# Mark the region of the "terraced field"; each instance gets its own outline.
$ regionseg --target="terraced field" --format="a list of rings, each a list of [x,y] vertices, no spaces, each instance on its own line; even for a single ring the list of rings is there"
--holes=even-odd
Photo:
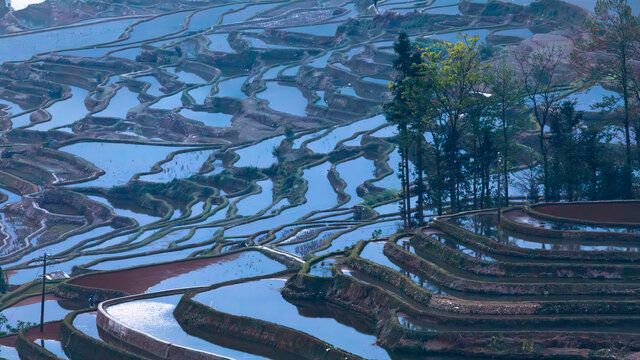
[[[173,1],[146,7],[132,1],[72,6],[65,1],[48,1],[25,8],[18,2],[2,13],[0,45],[0,76],[0,262],[11,286],[0,302],[11,327],[19,326],[18,320],[37,323],[42,252],[48,253],[48,272],[61,270],[72,278],[47,283],[46,332],[28,331],[0,338],[0,357],[15,359],[129,359],[288,359],[413,359],[431,355],[549,357],[602,358],[639,352],[635,339],[638,236],[637,219],[613,219],[607,224],[545,217],[531,208],[504,211],[499,231],[495,211],[434,218],[429,227],[404,234],[397,206],[399,156],[395,129],[386,122],[382,105],[391,98],[387,84],[394,79],[393,42],[401,30],[421,45],[455,38],[459,31],[479,36],[495,53],[537,42],[571,43],[578,36],[577,26],[591,11],[558,1],[511,1],[490,6],[480,1],[352,1]],[[577,82],[567,93],[586,107],[609,91],[598,85]],[[522,153],[526,155],[537,128],[525,122],[519,125]],[[523,155],[512,169],[515,180],[529,165]],[[510,193],[514,200],[524,200],[525,192],[516,180]],[[549,6],[562,6],[563,14],[545,12]],[[89,310],[89,296],[103,305]],[[619,135],[619,126],[606,124],[608,130]],[[496,16],[488,11],[512,13],[518,16]],[[588,116],[606,123],[595,111]]]
[[[516,207],[504,210],[499,226],[495,210],[433,218],[429,225],[412,233],[396,234],[387,241],[363,241],[337,259],[317,258],[287,282],[282,295],[290,302],[320,302],[347,308],[369,320],[371,334],[377,334],[377,342],[388,351],[391,358],[397,353],[456,355],[461,357],[488,356],[516,358],[633,358],[637,352],[636,292],[640,289],[637,279],[637,223],[628,222],[599,226],[581,217],[581,213],[589,213],[591,204],[575,205],[573,209],[560,204],[547,207],[563,215],[539,217],[536,207]],[[186,307],[183,323],[196,334],[205,327],[194,320],[191,308]],[[612,213],[639,203],[597,203],[600,208]],[[333,272],[313,270],[326,263]],[[181,302],[194,307],[186,295]],[[203,298],[203,293],[192,298],[196,301]],[[552,229],[542,223],[555,223]]]

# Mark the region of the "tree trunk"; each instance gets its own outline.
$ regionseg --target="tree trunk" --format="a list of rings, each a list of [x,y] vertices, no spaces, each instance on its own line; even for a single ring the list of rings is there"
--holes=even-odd
[[[487,207],[486,206],[485,196],[486,186],[485,180],[486,172],[486,160],[483,159],[481,162],[480,173],[481,178],[480,183],[481,181],[480,198],[480,206],[483,208]]]
[[[403,215],[403,219],[405,224],[405,228],[408,229],[411,227],[411,221],[410,192],[410,178],[408,172],[408,155],[409,157],[408,146],[409,141],[408,137],[406,124],[403,124],[401,131],[402,135],[401,136],[401,165],[403,168],[402,174],[403,178],[403,201],[405,212]]]
[[[478,209],[477,194],[477,186],[478,166],[478,162],[477,139],[477,129],[474,129],[473,148],[473,199],[474,209]]]
[[[451,167],[450,171],[451,175],[451,184],[450,186],[451,194],[450,198],[452,211],[454,213],[460,211],[459,202],[459,194],[458,192],[459,188],[458,184],[459,176],[458,151],[458,137],[457,130],[454,125],[452,132],[451,155]]]
[[[397,164],[398,168],[398,175],[400,179],[401,183],[401,202],[400,200],[401,213],[404,225],[404,229],[408,229],[406,202],[406,195],[405,197],[406,186],[404,172],[404,156],[405,156],[403,148],[401,143],[399,147],[401,158],[400,164]]]
[[[440,153],[437,147],[436,150],[436,185],[437,207],[437,211],[439,216],[443,215],[442,214],[442,181],[440,167],[440,160],[441,162]]]
[[[509,148],[508,139],[506,120],[506,109],[503,101],[502,110],[502,123],[504,142],[504,170],[505,192],[505,204],[508,208],[509,204],[509,179],[508,164],[509,160],[508,149]]]
[[[635,137],[637,152],[638,150],[640,153],[640,147],[637,145],[640,144],[640,112],[636,112],[636,117],[634,126],[635,134],[634,133]],[[640,89],[636,91],[634,91],[636,98],[637,103],[640,107]]]
[[[405,192],[407,212],[407,217],[409,228],[411,228],[411,189],[409,169],[409,147],[408,142],[405,146],[406,155],[404,159],[405,173],[406,192]]]
[[[629,199],[632,197],[632,165],[631,152],[630,129],[630,123],[629,100],[626,65],[626,62],[623,58],[622,83],[623,92],[624,110],[625,140],[626,142],[626,168],[624,172],[624,198]]]
[[[548,163],[548,158],[545,144],[544,133],[544,125],[542,125],[540,130],[539,141],[540,148],[543,158],[544,192],[544,201],[548,201],[550,194],[549,184]]]
[[[421,138],[423,135],[420,129],[416,133],[416,157],[417,155],[416,164],[416,171],[418,176],[416,189],[418,193],[417,212],[418,224],[421,228],[424,224],[424,192],[423,171],[422,146]]]

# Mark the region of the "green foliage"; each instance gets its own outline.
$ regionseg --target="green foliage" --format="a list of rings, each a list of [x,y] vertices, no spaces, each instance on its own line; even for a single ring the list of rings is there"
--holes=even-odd
[[[285,135],[287,139],[292,139],[295,134],[295,132],[293,128],[290,124],[286,124],[285,127]]]
[[[377,192],[374,194],[368,194],[362,205],[369,206],[389,201],[389,200],[397,198],[397,194],[394,190],[388,189],[384,189],[381,191]]]
[[[504,346],[502,336],[498,335],[500,336],[492,336],[489,342],[489,347],[497,351],[498,351]]]
[[[303,187],[304,182],[301,177],[302,175],[302,171],[297,163],[293,162],[279,162],[274,164],[269,168],[264,170],[263,173],[270,177],[274,183],[273,191],[274,193],[274,197],[288,197],[291,203],[300,203],[304,194]]]
[[[532,339],[523,339],[522,346],[522,351],[525,353],[530,353],[534,351],[534,343]]]
[[[23,330],[25,330],[36,326],[36,323],[26,322],[18,319],[16,326],[9,324],[6,316],[2,313],[0,313],[0,329],[6,328],[6,331],[0,330],[0,336],[4,336],[8,333],[17,333]]]
[[[423,62],[417,66],[416,76],[409,79],[410,84],[405,94],[415,119],[411,127],[416,135],[415,139],[422,139],[422,133],[426,130],[431,132],[436,161],[436,173],[437,181],[431,183],[433,193],[428,197],[435,198],[439,213],[446,195],[444,190],[446,186],[452,211],[460,211],[464,177],[463,170],[467,159],[462,155],[461,148],[464,134],[470,127],[477,131],[480,126],[472,122],[482,118],[481,113],[487,106],[487,98],[482,95],[484,91],[483,87],[487,80],[486,71],[489,66],[482,63],[480,53],[482,46],[477,36],[470,37],[465,34],[458,34],[459,41],[455,43],[445,42],[435,44],[425,49],[421,49]],[[417,171],[423,171],[424,165],[420,164]],[[446,173],[442,173],[441,168],[449,169]],[[474,131],[474,140],[480,134]],[[417,159],[421,163],[421,157]],[[418,189],[421,193],[424,189]]]
[[[409,149],[413,140],[409,131],[410,120],[412,119],[411,109],[407,100],[406,91],[407,79],[415,74],[416,65],[421,63],[421,59],[420,54],[414,46],[410,43],[409,38],[406,33],[401,33],[395,43],[394,48],[398,56],[393,65],[398,72],[398,77],[391,86],[394,96],[393,100],[389,103],[385,105],[386,116],[388,121],[396,125],[399,134],[398,141],[400,149],[401,161],[399,165],[398,172],[400,176],[402,189],[400,193],[402,200],[401,210],[405,226],[406,227],[410,226],[411,220],[410,209],[411,211],[411,201],[409,159]]]
[[[49,97],[56,99],[60,98],[62,95],[62,89],[59,87],[55,87],[51,89],[49,89]]]
[[[260,169],[255,166],[247,166],[243,168],[243,172],[242,173],[245,180],[252,180],[256,179],[260,177]]]
[[[452,211],[461,210],[463,197],[469,186],[465,180],[467,172],[473,173],[473,196],[476,197],[476,179],[479,172],[483,175],[482,196],[490,193],[488,183],[490,178],[491,154],[495,154],[494,128],[488,116],[493,102],[485,94],[485,85],[490,82],[486,70],[490,67],[482,62],[484,48],[477,36],[471,37],[465,34],[459,34],[457,43],[439,42],[425,48],[413,49],[406,36],[401,33],[395,47],[398,58],[393,64],[400,75],[391,88],[395,99],[385,107],[388,120],[398,127],[402,161],[399,171],[403,185],[401,210],[405,212],[412,207],[409,200],[411,192],[407,185],[413,182],[415,186],[414,192],[418,195],[415,218],[418,224],[422,225],[424,208],[428,199],[442,213],[445,198],[450,198]],[[466,139],[471,129],[473,154],[471,158],[463,149],[469,145]],[[412,174],[407,161],[410,156],[415,166]],[[431,134],[429,144],[425,140],[425,133]],[[411,216],[404,220],[411,224]],[[517,98],[520,94],[508,94]],[[417,179],[411,182],[411,175]],[[474,163],[468,163],[472,157]],[[424,174],[429,174],[426,181]]]
[[[6,324],[6,326],[7,330],[11,333],[17,333],[22,331],[33,327],[37,325],[36,323],[21,321],[23,320],[18,320],[16,325],[15,327],[10,325],[11,324]]]
[[[273,146],[272,149],[271,154],[280,161],[281,153],[280,148],[277,146]]]
[[[6,328],[4,327],[7,326],[8,320],[4,314],[2,313],[0,313],[0,329]],[[7,332],[2,330],[0,330],[0,336],[3,336],[7,334]]]
[[[8,288],[8,283],[6,274],[5,270],[4,272],[1,266],[0,268],[0,293],[4,294],[7,292]]]
[[[394,48],[397,55],[394,65],[398,75],[391,87],[394,99],[385,106],[386,118],[398,128],[397,141],[401,158],[397,173],[401,180],[400,205],[406,227],[414,220],[420,225],[425,204],[429,202],[441,215],[446,200],[451,212],[469,209],[495,206],[501,194],[510,195],[512,163],[528,161],[529,170],[522,172],[517,180],[530,199],[537,201],[539,183],[543,184],[545,198],[551,200],[600,199],[626,197],[619,189],[626,189],[631,176],[630,167],[622,167],[605,151],[607,139],[594,124],[584,124],[582,114],[575,111],[575,103],[563,102],[567,78],[561,65],[566,57],[566,49],[552,46],[518,50],[514,55],[515,63],[511,64],[504,58],[491,64],[485,63],[486,49],[476,37],[459,34],[457,42],[438,42],[423,48],[416,48],[405,34],[400,34]],[[516,128],[524,126],[515,122],[528,117],[520,112],[526,98],[531,105],[531,114],[537,128],[538,154],[513,140]],[[599,107],[612,108],[618,99],[605,97]],[[600,0],[599,7],[614,3],[623,3],[623,0]],[[629,15],[625,7],[613,11],[623,17]],[[412,195],[418,195],[413,213]],[[503,174],[498,185],[496,173]],[[542,166],[538,170],[539,158]]]

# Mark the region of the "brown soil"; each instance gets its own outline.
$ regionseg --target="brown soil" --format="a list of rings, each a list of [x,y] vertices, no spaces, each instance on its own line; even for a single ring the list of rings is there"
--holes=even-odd
[[[49,340],[59,340],[59,334],[62,321],[50,323],[45,324],[43,333],[40,332],[39,327],[35,327],[30,329],[26,332],[26,335],[29,339],[34,340],[42,339]]]
[[[11,306],[9,307],[12,308],[19,307],[41,302],[41,295],[34,295],[36,296],[31,296],[26,298]],[[62,300],[56,296],[52,294],[45,294],[45,300]]]
[[[70,282],[71,284],[95,288],[123,291],[130,294],[144,293],[149,288],[157,284],[166,279],[190,272],[218,262],[226,262],[235,260],[240,254],[232,254],[227,256],[215,258],[207,258],[190,260],[174,263],[170,263],[155,265],[132,269],[94,274],[81,277]]]
[[[15,347],[15,343],[17,336],[18,335],[10,335],[8,336],[0,337],[0,345],[12,347]]]
[[[632,223],[640,223],[640,203],[602,203],[598,204],[590,203],[588,204],[553,204],[536,206],[533,210],[546,214],[554,216],[590,221],[607,222]]]
[[[45,323],[42,334],[40,331],[39,326],[29,329],[26,334],[29,339],[34,340],[40,339],[51,340],[59,340],[59,336],[60,328],[62,321],[57,321],[59,322]],[[0,345],[12,347],[15,347],[15,344],[17,337],[16,333],[8,336],[0,337]]]
[[[76,216],[84,215],[81,212],[74,208],[65,204],[46,203],[44,204],[40,204],[40,207],[46,210],[56,214]]]

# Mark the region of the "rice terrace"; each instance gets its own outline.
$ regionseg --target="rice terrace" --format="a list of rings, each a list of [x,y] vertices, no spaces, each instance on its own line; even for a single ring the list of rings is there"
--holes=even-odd
[[[144,360],[355,359],[640,359],[640,0],[0,0],[0,359]]]

